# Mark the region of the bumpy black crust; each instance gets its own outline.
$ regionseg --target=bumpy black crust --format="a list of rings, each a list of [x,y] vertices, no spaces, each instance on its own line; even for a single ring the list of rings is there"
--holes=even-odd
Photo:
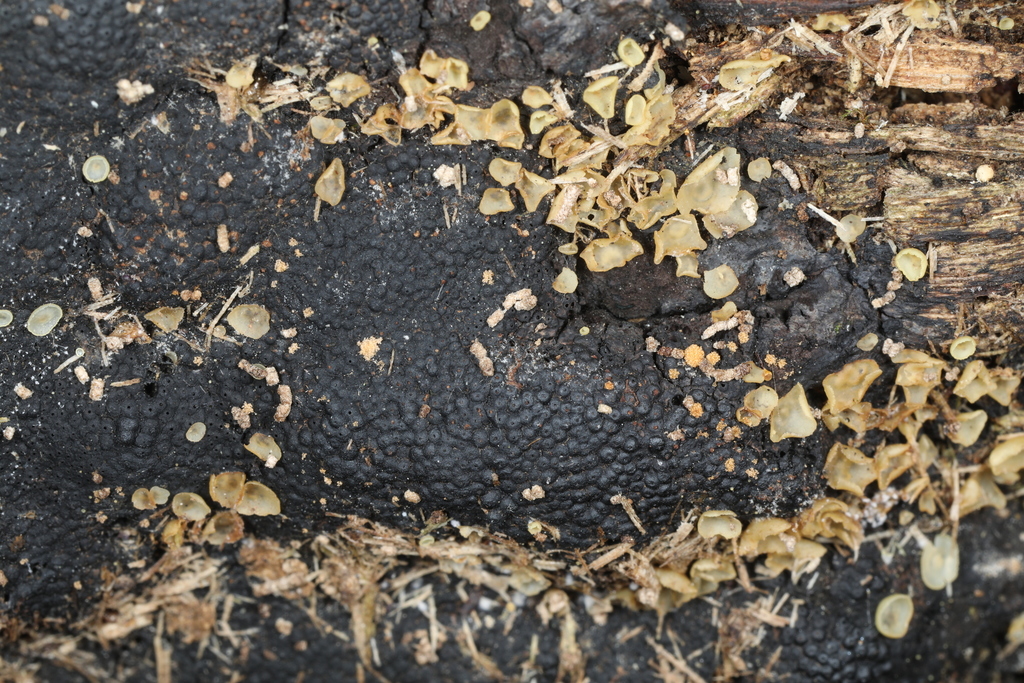
[[[0,524],[6,605],[19,614],[62,615],[96,586],[95,572],[136,539],[139,514],[127,499],[139,485],[204,492],[209,473],[239,469],[274,488],[286,519],[246,521],[258,536],[331,528],[326,512],[359,514],[410,529],[435,510],[529,543],[526,525],[534,517],[558,527],[566,548],[640,534],[611,496],[628,496],[651,536],[677,523],[680,508],[728,508],[744,516],[794,514],[824,490],[820,475],[828,436],[772,444],[763,425],[728,443],[717,426],[731,418],[750,385],[714,382],[700,371],[645,349],[647,336],[678,349],[699,341],[712,305],[692,282],[642,256],[625,269],[583,277],[578,295],[558,295],[549,284],[566,260],[541,213],[483,218],[475,209],[496,149],[431,147],[421,131],[396,148],[362,135],[330,148],[300,136],[306,118],[286,107],[268,114],[265,127],[220,123],[215,99],[181,71],[203,59],[220,68],[249,53],[283,62],[313,60],[390,79],[393,48],[413,61],[424,44],[469,60],[483,100],[519,91],[528,75],[579,73],[604,61],[619,32],[681,21],[665,3],[564,2],[564,13],[527,12],[516,2],[493,7],[496,38],[473,34],[465,23],[479,8],[470,3],[340,2],[329,7],[235,0],[229,3],[147,2],[138,16],[116,1],[67,3],[71,18],[61,19],[42,0],[0,6],[0,63],[11,89],[0,105],[0,166],[3,306],[15,311],[15,323],[2,331],[0,408],[17,432],[4,446]],[[879,292],[888,276],[886,248],[867,246],[860,256],[873,281],[852,283],[846,258],[814,248],[817,239],[781,200],[799,200],[778,176],[752,189],[763,209],[757,228],[707,249],[707,264],[731,263],[745,284],[733,299],[758,318],[751,340],[721,354],[720,368],[773,355],[787,362],[774,370],[781,392],[802,380],[814,397],[821,377],[848,361],[853,339],[887,324],[868,303],[868,284]],[[855,568],[827,568],[800,627],[781,636],[786,653],[778,669],[798,680],[876,680],[929,642],[881,643],[865,614],[899,580],[887,575],[857,589],[873,561],[870,553]],[[173,292],[198,288],[215,308],[252,272],[250,301],[272,311],[272,333],[239,346],[216,341],[206,355],[173,338],[126,348],[103,367],[93,323],[81,310],[90,302],[85,280],[97,276],[128,312],[183,303]],[[314,218],[313,180],[334,157],[350,171],[345,201]],[[277,368],[296,396],[287,422],[273,422],[277,392],[236,368],[240,358]],[[52,373],[79,346],[91,376],[142,382],[108,389],[97,403],[69,371]],[[48,300],[62,305],[66,319],[49,337],[33,338],[23,327],[29,311]],[[241,447],[256,430],[272,434],[285,451],[281,464],[269,471]],[[777,144],[746,124],[736,131],[704,140],[716,145],[739,144],[751,155]],[[534,310],[509,312],[493,329],[484,322],[508,294],[526,287],[539,297]],[[119,182],[87,185],[78,174],[83,159],[98,152],[109,158]],[[152,83],[158,92],[131,108],[117,100],[114,84],[122,76]],[[466,164],[467,187],[440,189],[431,174],[440,164]],[[497,373],[485,378],[468,350],[475,339],[488,349]],[[252,428],[240,430],[229,411],[248,402],[254,407]],[[682,177],[689,168],[683,152],[671,149],[663,163]],[[361,358],[357,342],[375,335],[384,340],[373,359]],[[792,266],[802,268],[809,280],[794,291],[781,278]],[[266,664],[251,680],[280,680],[288,666]],[[219,224],[233,232],[231,253],[220,254],[215,239]],[[195,420],[210,427],[199,445],[183,439]],[[448,673],[423,674],[467,681],[473,673],[452,663]],[[355,663],[348,649],[326,670],[349,670]],[[202,345],[200,326],[186,320],[183,335]],[[531,153],[499,152],[540,171]],[[520,492],[539,483],[547,495],[531,503]],[[512,662],[522,642],[496,643]],[[35,393],[22,401],[11,390],[19,381]],[[688,395],[704,408],[697,418],[682,404]],[[614,677],[614,667],[597,666],[594,681]],[[164,135],[151,120],[165,113],[171,131]],[[394,681],[422,674],[385,668]],[[243,266],[238,258],[256,244],[260,253]],[[407,488],[421,496],[417,506],[401,499]],[[227,171],[235,180],[223,189],[217,181]],[[687,436],[680,442],[666,436],[679,427]],[[611,624],[594,638],[613,638]],[[711,340],[737,340],[735,330]],[[97,502],[94,490],[115,489]]]

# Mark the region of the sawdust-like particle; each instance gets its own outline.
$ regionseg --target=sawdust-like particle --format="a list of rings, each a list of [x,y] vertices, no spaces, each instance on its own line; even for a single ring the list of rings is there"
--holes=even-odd
[[[372,360],[379,350],[383,340],[382,337],[376,336],[370,336],[359,341],[358,344],[360,355],[368,362]]]

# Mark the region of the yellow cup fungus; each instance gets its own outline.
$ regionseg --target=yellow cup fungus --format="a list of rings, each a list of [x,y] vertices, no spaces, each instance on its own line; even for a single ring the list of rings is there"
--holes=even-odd
[[[240,540],[244,534],[244,525],[240,516],[234,511],[224,511],[214,514],[204,526],[201,537],[202,541],[214,545],[222,545],[234,543]]]
[[[856,550],[863,540],[863,531],[859,519],[852,516],[849,506],[844,502],[834,498],[825,497],[815,500],[813,504],[800,515],[800,526],[802,535],[809,538],[820,536],[828,538],[835,538],[850,548]]]
[[[761,386],[747,393],[743,401],[743,405],[736,411],[736,420],[750,427],[758,427],[763,419],[768,419],[779,403],[779,397],[774,389],[768,386]]]
[[[824,408],[826,412],[837,414],[852,407],[863,400],[865,394],[873,381],[881,376],[882,372],[877,363],[870,359],[863,359],[846,364],[840,371],[828,375],[823,381],[823,387],[828,400]]]
[[[330,81],[325,86],[332,100],[344,107],[348,107],[357,100],[371,94],[371,88],[363,76],[349,72],[345,72],[337,76]]]
[[[245,448],[266,463],[266,468],[273,468],[280,461],[282,454],[281,448],[271,436],[257,432],[252,435]]]
[[[324,144],[335,144],[340,141],[344,140],[344,133],[345,125],[344,121],[339,120],[317,115],[312,117],[309,121],[310,134],[317,140]]]
[[[478,32],[484,29],[489,23],[491,19],[491,13],[485,10],[481,10],[474,15],[470,20],[469,24],[473,30]]]
[[[745,190],[740,190],[736,195],[732,203],[726,211],[705,215],[703,222],[705,229],[715,238],[730,237],[754,225],[756,221],[758,207],[755,197]]]
[[[891,639],[899,639],[905,636],[914,613],[914,607],[911,598],[905,594],[892,594],[881,600],[876,609],[874,622],[876,628],[881,635]]]
[[[915,248],[905,248],[896,254],[894,261],[895,265],[907,280],[915,282],[924,277],[928,269],[928,260],[926,254]]]
[[[603,119],[610,119],[614,116],[615,108],[615,100],[620,81],[617,76],[608,76],[596,80],[585,88],[582,97],[583,101],[587,104]]]
[[[904,6],[901,13],[908,18],[913,26],[918,29],[933,29],[938,28],[941,24],[939,18],[941,14],[941,8],[936,0],[910,0]]]
[[[765,157],[761,157],[750,162],[747,167],[747,173],[749,178],[753,181],[759,183],[768,178],[772,175],[772,168],[770,160]]]
[[[549,105],[553,102],[553,98],[544,88],[534,85],[525,87],[521,96],[523,104],[534,109]]]
[[[958,576],[959,570],[959,552],[957,544],[949,534],[941,533],[922,550],[920,561],[920,570],[923,583],[931,590],[941,590],[952,584]]]
[[[988,464],[994,476],[1004,483],[1016,483],[1019,479],[1019,473],[1024,467],[1024,435],[1017,435],[999,443],[992,450],[988,459]]]
[[[185,311],[183,307],[168,307],[164,306],[153,310],[145,314],[144,318],[152,323],[163,332],[171,332],[177,329],[184,317]]]
[[[204,519],[210,514],[211,510],[204,500],[197,494],[189,492],[183,492],[175,495],[172,501],[172,510],[175,515],[180,518],[189,521],[198,521]]]
[[[25,326],[28,331],[35,336],[41,337],[47,335],[53,330],[63,317],[63,310],[56,304],[50,303],[46,303],[33,310],[29,316]]]
[[[524,170],[515,184],[516,188],[524,202],[527,211],[532,212],[536,210],[544,197],[548,194],[555,191],[555,185],[545,178],[531,172]]]
[[[518,162],[513,162],[497,157],[489,162],[488,172],[497,182],[503,186],[507,186],[517,181],[522,170],[522,164]]]
[[[722,299],[729,296],[735,292],[739,285],[738,279],[733,269],[728,264],[723,264],[713,269],[705,271],[704,276],[703,290],[706,295],[713,299]]]
[[[346,189],[345,170],[342,161],[338,159],[334,159],[323,172],[315,183],[314,190],[317,197],[335,207],[341,200]]]
[[[155,509],[157,505],[149,488],[138,488],[133,493],[131,500],[134,507],[139,510],[150,510]]]
[[[640,125],[644,122],[646,115],[647,102],[643,96],[639,94],[635,94],[629,98],[625,105],[624,114],[624,120],[627,125],[634,126]]]
[[[869,458],[859,449],[839,443],[835,443],[828,453],[824,469],[828,484],[832,489],[849,491],[859,496],[864,496],[864,488],[876,480],[877,476],[873,461]]]
[[[107,159],[101,155],[95,155],[87,158],[83,165],[82,170],[83,177],[90,183],[99,183],[104,181],[108,178],[111,168]]]
[[[811,435],[815,431],[817,424],[806,397],[803,385],[797,382],[788,393],[779,400],[778,404],[770,416],[770,439],[774,444],[785,438],[804,438]]]
[[[634,67],[640,65],[644,60],[645,56],[639,44],[632,38],[624,38],[618,44],[616,52],[620,60],[630,67]]]
[[[999,488],[994,478],[993,472],[986,468],[971,474],[961,487],[960,513],[961,517],[985,507],[991,507],[1003,510],[1006,506],[1006,497]]]
[[[997,25],[998,29],[1005,31],[1008,31],[1013,29],[1015,25],[1014,19],[1005,16],[1000,18]]]
[[[6,309],[0,309],[0,329],[9,326],[13,321],[13,314],[10,310]]]
[[[626,230],[614,238],[599,238],[592,241],[586,246],[580,255],[591,272],[604,272],[624,265],[629,261],[643,253],[642,244],[632,239],[630,231]]]
[[[840,32],[851,29],[851,22],[844,14],[838,13],[824,13],[817,15],[811,27],[815,31]]]
[[[856,346],[860,351],[868,352],[872,350],[877,346],[879,339],[877,334],[873,333],[868,333],[864,335],[857,341]]]
[[[568,268],[563,268],[552,284],[554,290],[564,294],[570,294],[576,291],[578,284],[578,276],[574,271]]]
[[[483,193],[479,206],[480,213],[488,216],[510,211],[515,208],[508,190],[500,188],[487,188]]]
[[[736,571],[733,563],[723,556],[703,558],[695,561],[690,567],[689,573],[690,579],[697,589],[698,595],[705,595],[715,592],[718,588],[720,582],[736,579]]]
[[[696,221],[691,214],[669,217],[654,234],[655,250],[653,262],[659,265],[666,256],[670,257],[693,256],[693,252],[706,249],[708,243],[701,237]]]
[[[149,489],[154,501],[158,505],[164,505],[168,500],[170,496],[169,491],[163,487],[155,486]]]
[[[205,423],[201,422],[195,422],[187,429],[185,436],[188,441],[192,443],[197,443],[205,437],[207,430]]]
[[[974,338],[970,336],[961,336],[954,340],[950,345],[949,352],[952,357],[957,360],[963,360],[974,354],[976,350],[976,342]]]
[[[766,55],[759,54],[750,59],[735,60],[727,63],[722,66],[719,73],[719,84],[727,90],[738,91],[752,86],[759,82],[770,70],[792,60],[788,55],[776,55],[768,51]]]
[[[696,210],[704,214],[713,214],[727,211],[732,205],[740,190],[739,173],[740,156],[734,147],[721,150],[703,161],[689,174],[680,187],[677,197],[677,207],[679,212],[683,214]]]
[[[535,111],[531,114],[528,126],[531,134],[538,134],[547,127],[557,122],[559,119],[554,113],[548,110],[540,109]]]
[[[736,517],[734,512],[727,510],[710,510],[703,513],[698,520],[697,527],[698,534],[705,539],[712,539],[719,536],[726,540],[738,539],[742,531],[742,524]]]
[[[846,215],[839,221],[840,225],[835,226],[835,231],[838,238],[846,244],[853,244],[857,239],[866,230],[866,222],[864,218],[853,214]]]
[[[234,509],[239,515],[267,516],[280,514],[281,509],[279,500],[275,493],[268,487],[260,483],[251,481],[245,483],[241,499]]]
[[[988,415],[983,409],[969,412],[956,414],[955,420],[947,425],[947,436],[952,442],[965,447],[973,445],[978,439],[987,422]]]
[[[975,360],[967,364],[963,369],[953,390],[953,394],[964,398],[971,403],[975,403],[983,396],[997,389],[997,382],[982,360]]]
[[[254,74],[257,63],[255,56],[250,56],[233,64],[229,69],[225,76],[225,80],[228,86],[241,90],[247,88],[255,82]]]
[[[227,508],[234,508],[241,500],[246,477],[243,472],[225,472],[210,476],[209,485],[209,495],[213,501]]]
[[[890,444],[876,450],[874,461],[874,465],[880,491],[885,489],[914,464],[914,457],[913,448],[908,444]]]
[[[259,339],[270,331],[270,313],[265,307],[253,304],[243,304],[233,308],[227,316],[227,321],[237,333],[252,339]]]

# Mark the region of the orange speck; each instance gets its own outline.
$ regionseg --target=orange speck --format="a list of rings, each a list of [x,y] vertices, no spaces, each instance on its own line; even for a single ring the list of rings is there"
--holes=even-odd
[[[606,381],[605,385],[604,383],[604,388],[609,391],[614,389],[615,387],[614,383],[611,381]]]
[[[701,347],[695,344],[692,344],[684,350],[683,360],[689,367],[698,367],[705,357],[705,352]]]

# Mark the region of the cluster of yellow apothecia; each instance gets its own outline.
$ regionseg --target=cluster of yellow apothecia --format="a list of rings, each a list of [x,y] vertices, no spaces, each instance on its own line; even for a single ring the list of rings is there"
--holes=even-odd
[[[583,90],[582,99],[604,121],[616,117],[622,88],[627,90],[620,116],[628,128],[620,135],[612,135],[606,126],[576,125],[568,121],[574,113],[558,83],[550,91],[533,85],[522,91],[522,104],[533,110],[529,118],[530,133],[543,134],[535,152],[552,163],[555,175],[549,179],[524,169],[520,163],[496,157],[489,166],[489,173],[500,186],[484,190],[479,209],[485,216],[511,211],[516,207],[508,188],[515,187],[527,212],[535,211],[546,196],[553,195],[545,221],[571,235],[572,241],[559,247],[562,254],[579,254],[589,270],[600,273],[624,265],[645,251],[631,231],[656,229],[654,263],[674,257],[678,276],[700,277],[696,253],[706,248],[695,214],[703,217],[703,228],[714,238],[727,238],[754,225],[758,209],[757,200],[740,186],[740,156],[734,148],[722,149],[699,164],[680,184],[673,170],[657,172],[630,164],[613,165],[612,155],[632,147],[656,147],[668,141],[675,115],[672,90],[658,61],[665,54],[656,46],[647,56],[647,65],[628,83],[618,76],[600,77]],[[394,146],[401,142],[402,133],[428,126],[438,131],[430,138],[433,144],[467,145],[477,141],[492,141],[505,148],[522,149],[525,139],[517,103],[503,98],[486,109],[455,103],[449,95],[471,87],[465,61],[440,57],[428,49],[417,67],[408,69],[398,78],[405,97],[400,102],[381,105],[360,127],[363,134],[378,135]],[[750,87],[789,57],[759,54],[751,59],[731,62],[722,68],[722,85],[731,89]],[[326,90],[335,101],[345,107],[371,91],[361,76],[346,72],[327,83]],[[729,265],[705,273],[706,290],[714,299],[729,296],[739,283]],[[317,183],[317,196],[333,205],[338,203],[344,190],[344,181],[327,185],[325,178],[344,174],[336,159]],[[342,125],[323,116],[315,116],[310,125],[313,136],[327,144],[338,140]],[[644,51],[630,38],[619,43],[620,68],[638,67],[645,59]],[[570,271],[554,285],[559,292],[574,291],[576,276]],[[771,173],[758,166],[753,174],[759,181]]]

